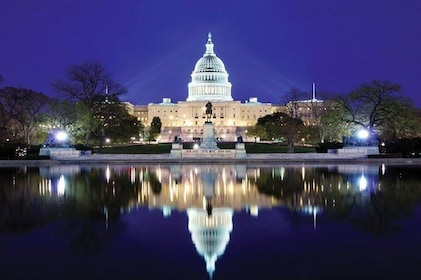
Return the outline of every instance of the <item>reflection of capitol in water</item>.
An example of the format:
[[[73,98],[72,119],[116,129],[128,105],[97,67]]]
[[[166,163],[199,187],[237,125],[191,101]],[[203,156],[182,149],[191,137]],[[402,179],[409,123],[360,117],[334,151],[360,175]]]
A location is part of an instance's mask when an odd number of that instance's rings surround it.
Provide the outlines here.
[[[278,204],[278,202],[267,196],[260,193],[256,187],[255,181],[259,176],[258,169],[250,169],[247,173],[245,165],[201,165],[197,166],[189,165],[178,165],[168,168],[163,168],[157,167],[156,172],[159,181],[162,185],[161,192],[157,195],[149,195],[147,203],[150,208],[162,208],[165,215],[170,214],[172,209],[176,209],[180,211],[186,210],[189,208],[206,208],[207,198],[212,197],[212,208],[223,208],[227,207],[236,210],[240,210],[244,209],[249,210],[252,215],[258,215],[258,207],[270,207]]]
[[[254,183],[258,176],[254,169],[249,175],[245,166],[237,165],[218,165],[184,166],[171,166],[168,172],[160,172],[159,177],[162,187],[161,193],[149,200],[149,207],[162,209],[164,215],[170,215],[171,209],[186,210],[188,217],[188,228],[197,251],[204,259],[206,263],[206,268],[211,279],[214,272],[217,259],[223,254],[230,239],[230,234],[233,229],[232,217],[235,210],[247,209],[251,215],[257,216],[259,207],[271,207],[279,204],[268,196],[259,193]]]
[[[47,196],[83,197],[87,194],[77,192],[88,188],[79,187],[89,181],[86,174],[96,173],[95,184],[101,183],[97,193],[111,201],[118,200],[118,194],[125,190],[119,211],[123,213],[137,207],[146,206],[150,209],[160,209],[164,216],[170,216],[173,211],[186,211],[188,218],[188,229],[198,254],[204,258],[207,270],[211,278],[215,270],[216,261],[224,252],[229,242],[233,226],[232,218],[235,211],[245,211],[253,216],[259,216],[259,209],[283,206],[293,211],[314,217],[312,226],[316,227],[317,215],[325,211],[336,211],[350,206],[370,204],[370,193],[379,191],[382,186],[378,179],[387,172],[385,166],[349,165],[328,165],[316,167],[290,166],[248,167],[244,165],[204,165],[166,165],[132,166],[105,165],[99,166],[64,166],[40,168],[40,172],[44,179],[39,182],[39,195]],[[104,213],[107,218],[109,209],[104,203]],[[74,183],[77,176],[79,176],[78,184]],[[68,184],[73,177],[73,185]]]
[[[189,231],[191,232],[192,240],[195,245],[197,251],[205,260],[206,264],[206,268],[211,278],[215,269],[215,265],[217,258],[223,254],[230,238],[230,234],[233,228],[233,224],[232,220],[233,210],[229,208],[219,208],[213,209],[212,214],[208,215],[207,211],[203,209],[191,208],[187,210],[189,223],[188,224]]]

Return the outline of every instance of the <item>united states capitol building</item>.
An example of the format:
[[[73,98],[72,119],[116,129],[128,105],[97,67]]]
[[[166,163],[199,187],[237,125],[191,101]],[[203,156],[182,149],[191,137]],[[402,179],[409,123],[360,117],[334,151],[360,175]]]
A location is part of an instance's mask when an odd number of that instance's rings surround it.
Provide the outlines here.
[[[191,81],[188,85],[188,95],[186,100],[173,103],[171,98],[163,98],[162,102],[158,104],[151,103],[147,105],[135,105],[127,103],[129,112],[136,117],[145,127],[149,127],[154,117],[159,117],[162,124],[159,142],[172,142],[175,137],[180,137],[184,141],[190,141],[201,140],[203,133],[203,125],[206,120],[206,103],[212,102],[212,120],[215,130],[215,136],[218,141],[235,141],[239,135],[246,141],[250,141],[247,136],[247,128],[255,125],[260,117],[277,112],[287,112],[287,105],[274,105],[270,103],[259,102],[257,97],[251,97],[244,103],[234,100],[232,96],[232,85],[229,80],[229,75],[223,62],[215,53],[211,34],[209,33],[205,48],[205,53],[198,60],[191,75]],[[306,124],[312,125],[312,118],[308,112],[311,101],[322,104],[320,100],[315,99],[313,94],[313,99],[300,101],[297,110],[301,111],[301,117]]]

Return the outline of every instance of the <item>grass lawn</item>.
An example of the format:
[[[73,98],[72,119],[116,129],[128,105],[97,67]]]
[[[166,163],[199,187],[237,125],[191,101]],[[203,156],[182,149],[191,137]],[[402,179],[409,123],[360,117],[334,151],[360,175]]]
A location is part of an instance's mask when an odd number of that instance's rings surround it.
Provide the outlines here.
[[[101,149],[95,147],[93,153],[110,154],[155,154],[170,153],[171,149],[171,143],[164,143],[160,144],[155,144],[133,145],[121,146],[105,147]],[[285,146],[277,144],[259,143],[245,143],[247,153],[286,153],[287,148]],[[296,146],[294,150],[295,153],[315,152],[315,149],[311,147]],[[220,142],[217,146],[221,149],[235,149],[235,143],[231,142]],[[183,145],[184,149],[192,149],[194,143],[184,143]]]
[[[246,143],[246,152],[249,153],[286,153],[288,148],[284,145],[275,144],[261,143]],[[294,148],[294,152],[297,153],[302,153],[315,152],[315,150],[313,147],[295,146]]]
[[[93,151],[94,153],[107,154],[155,154],[170,153],[171,149],[171,144],[169,143],[166,143],[162,144],[153,144],[133,145],[121,146],[103,147],[102,149],[98,148],[94,148]]]

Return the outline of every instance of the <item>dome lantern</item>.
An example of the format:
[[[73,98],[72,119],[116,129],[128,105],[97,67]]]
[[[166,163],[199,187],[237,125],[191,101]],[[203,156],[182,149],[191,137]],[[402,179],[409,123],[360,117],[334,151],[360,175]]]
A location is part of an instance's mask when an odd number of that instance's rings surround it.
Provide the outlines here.
[[[213,45],[211,37],[212,37],[211,33],[209,31],[208,36],[208,40],[206,44],[206,51],[204,55],[204,56],[208,55],[212,55],[215,56],[215,54],[213,50],[214,45]]]

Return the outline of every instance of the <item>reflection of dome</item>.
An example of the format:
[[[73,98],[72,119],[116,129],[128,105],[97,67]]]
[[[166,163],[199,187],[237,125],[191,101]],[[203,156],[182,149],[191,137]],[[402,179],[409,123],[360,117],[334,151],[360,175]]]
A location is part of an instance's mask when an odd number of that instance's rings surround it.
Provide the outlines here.
[[[214,46],[211,39],[211,35],[209,32],[208,36],[208,40],[206,44],[206,52],[197,62],[191,75],[192,79],[188,86],[189,95],[188,96],[187,101],[232,101],[231,92],[231,84],[228,80],[228,74],[221,59],[217,57],[213,50]]]
[[[202,256],[203,256],[206,262],[206,268],[211,278],[215,269],[215,265],[217,258],[223,254],[230,238],[230,233],[233,228],[232,218],[233,210],[229,208],[216,208],[212,210],[212,215],[209,217],[207,211],[203,209],[191,208],[187,210],[189,223],[188,224],[189,231],[191,232],[192,240],[195,245],[197,252]]]

